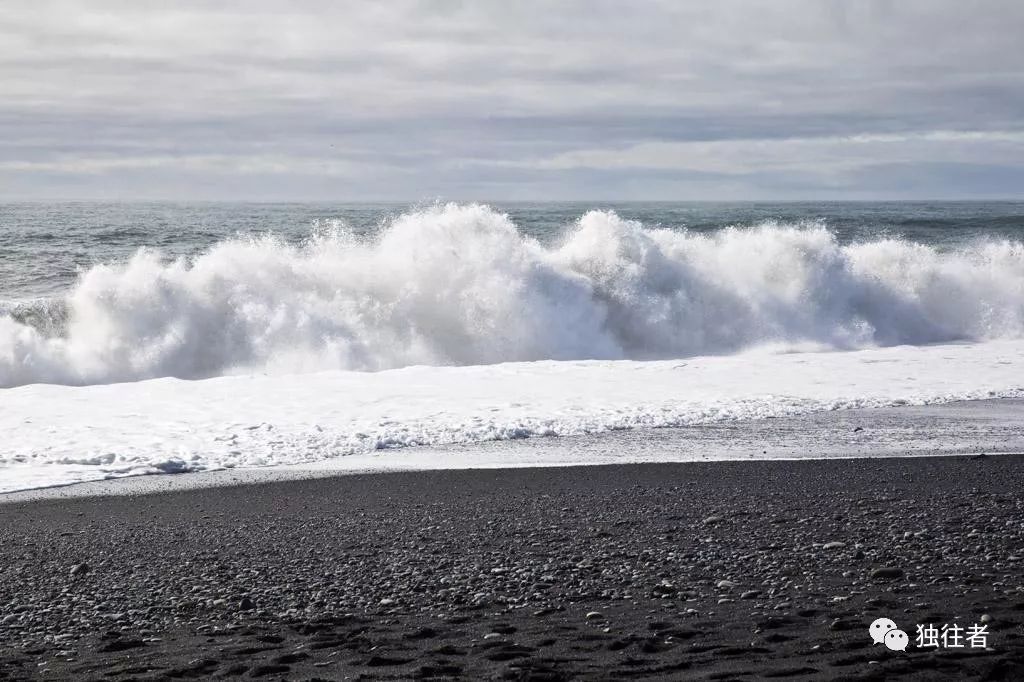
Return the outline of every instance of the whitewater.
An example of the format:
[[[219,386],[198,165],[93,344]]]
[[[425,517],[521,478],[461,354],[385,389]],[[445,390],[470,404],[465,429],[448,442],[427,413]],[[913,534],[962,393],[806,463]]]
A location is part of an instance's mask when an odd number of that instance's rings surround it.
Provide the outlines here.
[[[446,204],[405,211],[368,236],[333,222],[296,243],[272,234],[225,237],[195,255],[174,257],[152,248],[82,269],[70,289],[58,296],[10,299],[0,304],[0,492],[116,476],[316,462],[381,449],[762,419],[823,411],[1024,396],[1024,243],[985,236],[945,248],[892,236],[843,243],[825,221],[767,222],[702,232],[649,226],[608,211],[587,211],[556,238],[544,242],[525,234],[506,213],[478,204]]]

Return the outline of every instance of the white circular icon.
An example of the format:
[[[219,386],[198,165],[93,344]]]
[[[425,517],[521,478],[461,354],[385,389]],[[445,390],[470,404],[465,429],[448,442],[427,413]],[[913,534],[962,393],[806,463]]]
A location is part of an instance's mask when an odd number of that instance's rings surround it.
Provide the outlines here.
[[[897,625],[891,620],[887,618],[879,618],[874,621],[869,628],[869,632],[874,644],[884,643],[887,632],[898,630]]]
[[[887,648],[893,651],[905,651],[908,645],[909,641],[907,633],[901,630],[896,629],[888,631],[884,638],[884,642]]]

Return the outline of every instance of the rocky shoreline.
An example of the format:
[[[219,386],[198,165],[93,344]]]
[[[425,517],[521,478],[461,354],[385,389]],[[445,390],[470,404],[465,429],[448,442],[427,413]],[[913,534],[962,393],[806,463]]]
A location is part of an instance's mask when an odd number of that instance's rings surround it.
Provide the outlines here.
[[[58,499],[0,505],[0,679],[508,679],[512,680],[621,679],[1022,679],[1024,673],[1024,456],[700,463],[374,474],[132,496]],[[918,648],[915,625],[985,624],[988,647]],[[904,653],[871,642],[867,627],[879,616],[893,619],[912,639]]]

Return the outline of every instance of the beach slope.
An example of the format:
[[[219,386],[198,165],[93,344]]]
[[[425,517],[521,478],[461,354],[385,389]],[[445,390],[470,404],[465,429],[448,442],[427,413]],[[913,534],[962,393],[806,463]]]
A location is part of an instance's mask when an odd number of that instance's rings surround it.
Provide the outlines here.
[[[188,678],[341,679],[753,679],[1020,679],[1024,674],[1024,493],[1024,456],[1005,456],[695,463],[372,474],[130,496],[54,499],[0,505],[0,679],[184,679]],[[986,646],[918,648],[916,625],[987,626]],[[872,643],[867,627],[879,617],[891,618],[911,639],[905,653]]]

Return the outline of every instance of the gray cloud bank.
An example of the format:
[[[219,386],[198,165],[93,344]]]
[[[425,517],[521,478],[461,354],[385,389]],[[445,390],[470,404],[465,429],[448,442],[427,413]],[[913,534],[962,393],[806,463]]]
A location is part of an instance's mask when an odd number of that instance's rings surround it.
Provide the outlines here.
[[[446,198],[506,199],[1024,198],[1024,2],[927,0],[656,2],[564,1],[560,2],[394,1],[380,3],[260,0],[208,2],[9,0],[0,5],[0,198],[355,200]]]

